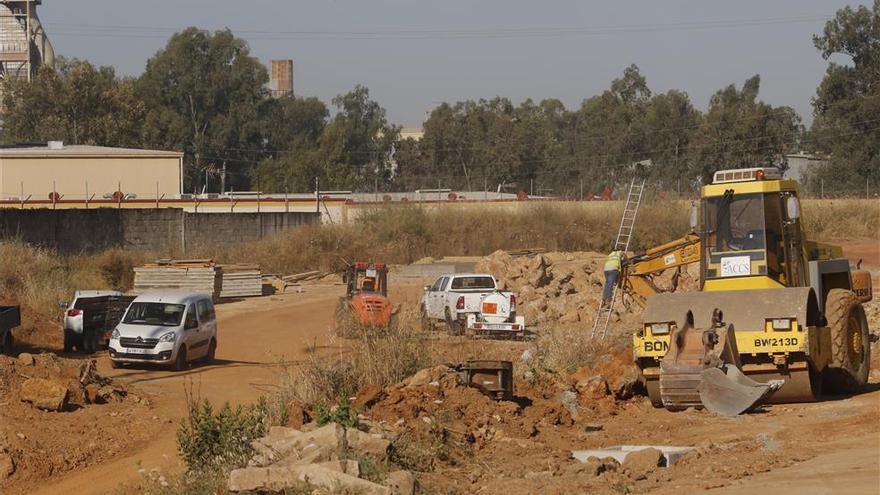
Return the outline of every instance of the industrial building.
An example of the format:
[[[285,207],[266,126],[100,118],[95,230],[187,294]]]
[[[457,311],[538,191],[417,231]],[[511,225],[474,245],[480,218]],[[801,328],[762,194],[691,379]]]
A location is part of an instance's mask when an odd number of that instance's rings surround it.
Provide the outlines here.
[[[121,196],[126,199],[178,198],[181,193],[183,153],[178,152],[77,145],[66,145],[60,142],[50,142],[45,145],[24,145],[0,147],[0,199],[8,201],[110,199]]]
[[[55,58],[54,49],[37,15],[37,6],[42,4],[42,0],[0,0],[0,79],[22,79],[31,80],[41,65],[54,66]]]

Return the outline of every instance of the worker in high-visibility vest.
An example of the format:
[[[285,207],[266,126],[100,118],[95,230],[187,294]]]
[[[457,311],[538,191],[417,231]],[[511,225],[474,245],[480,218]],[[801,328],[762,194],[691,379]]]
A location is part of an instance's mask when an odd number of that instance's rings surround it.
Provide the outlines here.
[[[611,304],[614,287],[617,283],[622,265],[625,259],[625,254],[621,251],[616,250],[609,253],[604,267],[605,283],[603,291],[603,300],[602,305],[607,306]]]

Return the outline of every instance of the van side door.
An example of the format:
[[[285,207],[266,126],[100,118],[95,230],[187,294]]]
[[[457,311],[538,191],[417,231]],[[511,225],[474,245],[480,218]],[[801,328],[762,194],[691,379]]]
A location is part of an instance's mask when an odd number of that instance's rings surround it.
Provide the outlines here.
[[[204,351],[199,348],[201,335],[200,336],[196,304],[188,304],[184,317],[184,331],[183,342],[186,346],[187,352],[187,360],[192,360]]]
[[[201,331],[204,335],[207,347],[212,338],[216,338],[217,325],[216,320],[216,313],[213,303],[209,299],[198,301],[197,305]]]

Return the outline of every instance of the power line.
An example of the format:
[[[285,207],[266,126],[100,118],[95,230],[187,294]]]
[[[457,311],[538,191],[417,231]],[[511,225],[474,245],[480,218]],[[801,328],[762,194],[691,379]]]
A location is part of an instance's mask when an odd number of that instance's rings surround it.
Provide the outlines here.
[[[603,36],[619,34],[669,32],[781,25],[788,24],[823,22],[834,18],[828,15],[803,15],[783,17],[722,20],[708,20],[661,23],[560,27],[441,29],[377,30],[354,31],[350,30],[298,30],[284,31],[262,30],[232,30],[251,39],[270,40],[276,39],[305,40],[309,39],[326,40],[411,40],[476,39],[545,38],[556,38],[576,36]],[[54,33],[67,36],[133,38],[161,38],[183,29],[171,27],[126,25],[59,23],[50,22],[45,24],[53,29]]]

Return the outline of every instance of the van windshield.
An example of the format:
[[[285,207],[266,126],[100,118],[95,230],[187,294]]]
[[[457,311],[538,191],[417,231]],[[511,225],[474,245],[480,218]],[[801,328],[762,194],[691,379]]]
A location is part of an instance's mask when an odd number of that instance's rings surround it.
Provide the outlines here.
[[[129,308],[122,322],[128,324],[154,325],[167,326],[179,326],[186,306],[179,304],[153,303],[146,302],[133,302]]]

